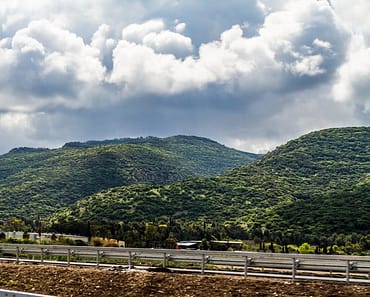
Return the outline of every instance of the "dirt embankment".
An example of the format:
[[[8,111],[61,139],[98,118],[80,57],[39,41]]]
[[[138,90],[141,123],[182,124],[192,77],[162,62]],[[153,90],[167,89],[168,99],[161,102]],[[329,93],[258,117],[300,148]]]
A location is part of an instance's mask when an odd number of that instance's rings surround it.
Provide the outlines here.
[[[131,297],[166,296],[191,297],[189,296],[209,297],[228,296],[232,297],[267,296],[271,297],[306,296],[334,297],[338,296],[349,297],[347,296],[361,297],[370,296],[370,285],[349,285],[341,283],[306,282],[292,282],[285,280],[235,277],[225,276],[195,275],[168,273],[127,271],[112,271],[105,269],[51,266],[17,264],[8,264],[2,263],[0,267],[0,288],[14,290],[68,297],[77,296],[82,297],[86,296],[113,297],[126,296]]]

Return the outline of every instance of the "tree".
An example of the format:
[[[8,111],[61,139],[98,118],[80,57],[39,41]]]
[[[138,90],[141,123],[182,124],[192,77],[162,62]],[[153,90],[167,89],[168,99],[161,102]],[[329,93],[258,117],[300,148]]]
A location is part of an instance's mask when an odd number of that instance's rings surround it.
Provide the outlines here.
[[[164,247],[168,249],[175,249],[177,244],[177,240],[173,232],[170,232],[167,238],[164,243]]]
[[[360,246],[363,252],[364,251],[370,250],[370,234],[362,236],[359,242],[360,244]]]
[[[4,222],[3,227],[4,230],[13,231],[27,231],[27,227],[24,221],[18,218],[14,217],[8,219]]]
[[[206,238],[203,238],[202,240],[199,248],[202,250],[208,250],[209,248],[209,243]]]

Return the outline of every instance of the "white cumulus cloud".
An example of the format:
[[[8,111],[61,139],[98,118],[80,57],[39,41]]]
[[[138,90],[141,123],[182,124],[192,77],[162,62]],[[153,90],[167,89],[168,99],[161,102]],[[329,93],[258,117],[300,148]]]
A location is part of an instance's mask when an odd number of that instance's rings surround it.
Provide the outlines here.
[[[122,35],[123,39],[129,41],[129,42],[142,43],[145,36],[146,36],[150,33],[158,33],[165,29],[165,25],[162,19],[154,19],[141,24],[131,24],[123,29],[122,31]]]
[[[182,23],[184,22],[176,24],[175,29],[176,32],[181,34],[182,33],[185,31],[186,27],[186,23]]]
[[[35,143],[55,143],[67,138],[100,138],[149,135],[196,134],[210,137],[241,148],[261,151],[313,129],[345,125],[369,125],[370,68],[369,1],[321,0],[236,0],[229,2],[216,1],[125,0],[61,1],[37,0],[33,1],[3,0],[0,5],[0,133],[3,139],[10,139],[7,146]]]
[[[154,49],[156,52],[165,54],[167,53],[171,54],[172,53],[178,56],[185,56],[193,51],[193,47],[191,39],[180,34],[166,30],[158,33],[152,32],[146,35],[143,39],[143,44]]]
[[[356,36],[352,41],[352,47],[347,62],[342,65],[338,72],[338,80],[333,87],[334,98],[341,102],[351,102],[356,105],[364,112],[370,115],[370,83],[369,85],[370,77],[370,47],[367,47],[362,36]]]

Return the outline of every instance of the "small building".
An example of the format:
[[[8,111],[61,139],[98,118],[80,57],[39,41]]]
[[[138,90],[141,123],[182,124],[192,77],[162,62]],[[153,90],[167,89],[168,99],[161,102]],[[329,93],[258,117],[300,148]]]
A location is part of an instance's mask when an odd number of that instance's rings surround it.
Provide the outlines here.
[[[33,241],[51,241],[61,239],[63,238],[73,240],[78,243],[85,245],[86,245],[90,242],[88,242],[88,237],[84,236],[65,234],[45,233],[41,233],[41,237],[38,233],[34,232],[12,231],[3,231],[4,234],[6,239],[17,239],[15,240],[27,239]]]
[[[23,239],[23,236],[24,232],[22,231],[10,231],[8,232],[2,232],[5,234],[5,238],[8,239]]]
[[[89,241],[87,236],[73,235],[69,234],[65,234],[47,233],[41,233],[41,237],[38,239],[41,241],[51,241],[63,239],[69,239],[75,241],[75,242],[84,244],[88,245]]]

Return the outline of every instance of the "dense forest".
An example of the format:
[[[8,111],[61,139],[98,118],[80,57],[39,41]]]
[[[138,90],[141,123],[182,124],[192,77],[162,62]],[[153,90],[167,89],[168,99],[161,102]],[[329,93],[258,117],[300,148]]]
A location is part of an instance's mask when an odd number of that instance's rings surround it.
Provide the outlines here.
[[[177,222],[197,222],[201,226],[203,221],[211,226],[232,226],[233,232],[223,231],[231,238],[236,238],[235,227],[240,238],[257,238],[268,241],[274,238],[278,241],[286,240],[300,244],[304,241],[318,242],[321,237],[327,238],[335,234],[357,234],[361,237],[369,234],[370,218],[370,200],[369,183],[370,163],[370,128],[343,128],[341,129],[329,129],[311,133],[283,145],[251,164],[230,170],[223,174],[205,178],[195,178],[157,186],[142,184],[107,189],[78,201],[77,203],[53,216],[53,223],[58,224],[65,222],[123,222],[154,222],[165,223],[171,220]]]
[[[119,139],[107,141],[92,141],[85,143],[67,143],[63,148],[50,150],[46,149],[17,148],[4,155],[0,156],[0,215],[2,219],[12,217],[45,217],[86,196],[112,187],[142,183],[151,184],[163,184],[198,176],[208,176],[223,172],[228,169],[246,164],[256,159],[259,155],[242,152],[228,148],[209,139],[187,136],[176,136],[162,139],[153,137],[133,139]]]
[[[336,246],[341,246],[344,253],[359,253],[370,249],[370,127],[347,128],[328,129],[310,133],[281,146],[249,164],[234,167],[222,173],[216,173],[207,177],[198,176],[190,178],[183,176],[161,183],[135,181],[128,185],[110,186],[93,192],[77,199],[67,207],[42,220],[46,229],[56,232],[80,233],[124,240],[131,246],[151,247],[160,245],[169,247],[177,240],[200,239],[207,241],[214,239],[222,240],[237,239],[253,241],[260,250],[288,251],[288,244],[294,244],[298,247],[305,243],[314,245],[323,252],[333,252]],[[63,150],[98,150],[102,148],[94,142],[67,144]],[[183,153],[184,159],[193,157],[197,148],[193,147],[194,151],[187,155]],[[97,166],[96,178],[101,178],[103,169]],[[30,220],[26,223],[36,228],[41,223]],[[139,149],[145,143],[129,143]],[[108,147],[116,148],[117,144],[109,143]],[[189,144],[183,144],[185,152]]]

